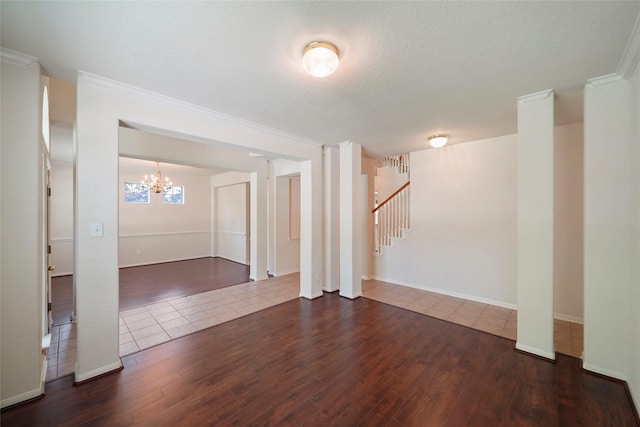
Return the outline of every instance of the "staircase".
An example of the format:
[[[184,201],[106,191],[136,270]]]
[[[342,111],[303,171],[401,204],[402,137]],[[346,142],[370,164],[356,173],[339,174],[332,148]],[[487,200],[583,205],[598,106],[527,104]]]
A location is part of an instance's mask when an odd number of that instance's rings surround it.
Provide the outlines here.
[[[410,194],[409,187],[410,185],[409,174],[410,169],[408,153],[403,155],[384,158],[381,163],[383,167],[392,167],[398,178],[405,178],[401,175],[406,175],[406,181],[398,188],[381,202],[376,201],[376,207],[373,209],[375,234],[374,243],[374,249],[375,253],[379,253],[382,246],[391,246],[392,242],[392,238],[398,238],[402,237],[403,230],[410,229]]]

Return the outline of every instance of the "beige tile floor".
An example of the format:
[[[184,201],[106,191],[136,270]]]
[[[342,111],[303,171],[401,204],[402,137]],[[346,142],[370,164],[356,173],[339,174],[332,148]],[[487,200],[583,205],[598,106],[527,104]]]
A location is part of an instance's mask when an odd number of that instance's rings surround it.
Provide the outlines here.
[[[465,326],[507,338],[515,341],[517,332],[517,312],[514,310],[481,303],[398,285],[383,282],[375,280],[363,281],[363,293],[364,297]],[[583,325],[555,319],[554,324],[554,340],[556,351],[560,353],[576,357],[581,357],[583,349]]]
[[[220,324],[299,297],[299,275],[297,273],[256,282],[252,282],[165,301],[120,312],[120,356],[124,356],[200,330]]]
[[[51,343],[47,355],[47,366],[46,381],[64,376],[72,373],[75,369],[76,357],[76,333],[75,322],[52,327],[51,332]]]

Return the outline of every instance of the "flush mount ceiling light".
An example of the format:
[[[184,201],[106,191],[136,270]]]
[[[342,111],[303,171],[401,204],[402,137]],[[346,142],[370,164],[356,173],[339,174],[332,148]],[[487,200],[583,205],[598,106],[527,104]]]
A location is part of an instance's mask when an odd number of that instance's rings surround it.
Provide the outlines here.
[[[429,137],[428,140],[430,145],[435,148],[440,148],[444,146],[447,142],[450,136],[441,134],[437,134]]]
[[[308,43],[304,50],[303,61],[303,65],[306,71],[313,76],[318,77],[325,77],[333,73],[337,67],[339,61],[337,48],[332,44],[325,42],[316,42]]]

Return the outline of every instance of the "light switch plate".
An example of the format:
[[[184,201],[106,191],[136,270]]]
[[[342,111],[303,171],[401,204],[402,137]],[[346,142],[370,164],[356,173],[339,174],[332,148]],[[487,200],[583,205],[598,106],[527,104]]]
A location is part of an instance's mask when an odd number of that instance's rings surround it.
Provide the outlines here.
[[[90,226],[90,237],[102,237],[103,235],[103,224],[101,223],[91,223]]]

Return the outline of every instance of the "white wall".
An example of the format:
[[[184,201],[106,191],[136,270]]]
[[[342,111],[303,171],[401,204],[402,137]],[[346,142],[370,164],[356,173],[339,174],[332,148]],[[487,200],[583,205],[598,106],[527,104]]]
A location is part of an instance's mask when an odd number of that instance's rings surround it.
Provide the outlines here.
[[[1,124],[0,167],[1,204],[0,243],[0,317],[1,328],[0,345],[2,351],[0,370],[0,406],[5,407],[38,396],[44,392],[45,359],[41,351],[41,340],[43,335],[44,301],[43,287],[45,266],[44,249],[44,149],[41,139],[41,99],[40,66],[33,58],[7,57],[3,48],[0,75]]]
[[[249,223],[249,187],[248,183],[240,183],[231,185],[215,187],[214,192],[215,218],[214,235],[216,239],[216,251],[215,255],[227,259],[244,264],[249,264],[249,234],[250,230]]]
[[[514,308],[516,304],[516,152],[517,134],[501,137],[411,153],[411,215],[412,229],[407,232],[405,239],[394,240],[395,248],[383,248],[383,254],[374,256],[376,278]],[[559,224],[570,224],[569,229],[556,230],[563,239],[556,256],[558,275],[554,285],[557,298],[555,308],[558,317],[580,321],[582,317],[583,296],[581,290],[582,272],[567,263],[581,263],[582,235],[575,223],[581,220],[581,186],[576,180],[581,178],[582,123],[555,127],[556,169],[564,170],[555,177],[555,190],[566,195],[566,200],[556,206],[555,216]]]
[[[119,181],[119,266],[123,267],[197,258],[211,256],[211,201],[210,180],[209,176],[195,176],[183,175],[170,177],[175,185],[184,186],[184,204],[163,204],[162,195],[150,192],[150,203],[124,203],[124,182],[139,182],[143,178],[138,174],[120,173]]]
[[[71,165],[63,164],[54,164],[51,170],[51,186],[52,194],[50,198],[50,215],[51,225],[50,236],[52,248],[52,252],[50,262],[56,266],[56,269],[52,276],[60,276],[73,274],[73,169]],[[56,141],[52,139],[52,147],[55,146]]]
[[[397,247],[382,249],[382,254],[375,256],[375,274],[378,279],[470,298],[514,308],[516,300],[516,134],[502,137],[449,146],[442,149],[429,149],[411,153],[411,208],[411,229],[404,240],[396,240]]]

